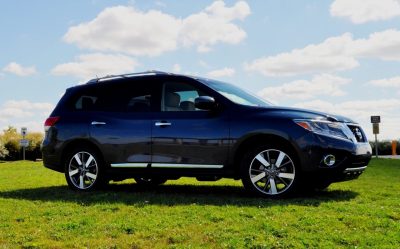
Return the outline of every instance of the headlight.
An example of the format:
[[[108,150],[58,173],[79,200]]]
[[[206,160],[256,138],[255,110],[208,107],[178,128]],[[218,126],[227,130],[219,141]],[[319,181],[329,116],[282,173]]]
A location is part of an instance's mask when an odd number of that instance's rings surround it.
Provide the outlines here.
[[[327,120],[294,120],[296,124],[297,124],[302,127],[317,134],[333,137],[338,138],[349,140],[351,140],[351,136],[349,136],[346,128],[347,128],[343,123],[326,121]]]

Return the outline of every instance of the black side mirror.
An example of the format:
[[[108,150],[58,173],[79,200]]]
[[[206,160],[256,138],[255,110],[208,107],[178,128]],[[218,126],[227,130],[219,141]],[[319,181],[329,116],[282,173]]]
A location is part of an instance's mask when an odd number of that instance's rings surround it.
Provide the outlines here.
[[[212,110],[216,107],[216,103],[213,97],[207,96],[200,96],[195,99],[195,107],[202,110]]]

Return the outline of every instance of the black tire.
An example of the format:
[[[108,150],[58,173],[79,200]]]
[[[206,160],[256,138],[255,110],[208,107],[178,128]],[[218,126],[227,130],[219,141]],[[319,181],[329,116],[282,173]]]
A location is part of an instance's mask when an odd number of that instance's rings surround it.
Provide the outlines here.
[[[296,155],[290,147],[279,144],[273,145],[265,145],[259,146],[246,152],[243,157],[241,163],[241,176],[244,187],[250,192],[259,196],[273,198],[282,198],[293,194],[297,190],[300,180],[301,173],[299,161]]]
[[[108,181],[106,179],[103,172],[104,170],[104,163],[101,156],[99,155],[97,151],[89,147],[76,147],[67,154],[64,164],[65,166],[65,177],[69,187],[73,190],[83,192],[89,191],[101,188],[105,186]]]
[[[167,179],[158,177],[151,178],[145,177],[136,177],[135,180],[138,185],[147,186],[157,186],[163,184],[167,181]]]

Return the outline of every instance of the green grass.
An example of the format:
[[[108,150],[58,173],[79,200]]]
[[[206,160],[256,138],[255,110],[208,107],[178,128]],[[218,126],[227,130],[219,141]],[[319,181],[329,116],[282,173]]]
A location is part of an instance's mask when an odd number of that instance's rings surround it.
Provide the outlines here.
[[[315,248],[400,248],[400,160],[379,159],[373,160],[366,172],[357,180],[332,185],[325,191],[285,200],[272,200],[248,197],[243,189],[240,181],[226,180],[208,183],[200,182],[187,178],[169,182],[151,191],[139,187],[130,180],[117,184],[111,184],[109,190],[89,193],[74,193],[67,188],[63,175],[44,168],[40,163],[24,162],[0,163],[0,248],[166,248],[290,248],[294,247]]]

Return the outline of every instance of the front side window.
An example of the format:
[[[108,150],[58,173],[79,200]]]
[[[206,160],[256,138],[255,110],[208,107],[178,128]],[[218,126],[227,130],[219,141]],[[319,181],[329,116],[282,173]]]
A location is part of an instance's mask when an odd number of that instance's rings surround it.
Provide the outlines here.
[[[204,93],[198,89],[188,84],[183,83],[179,82],[168,82],[163,85],[162,93],[161,110],[164,111],[204,111],[199,109],[195,108],[195,99],[200,96],[204,96]]]

